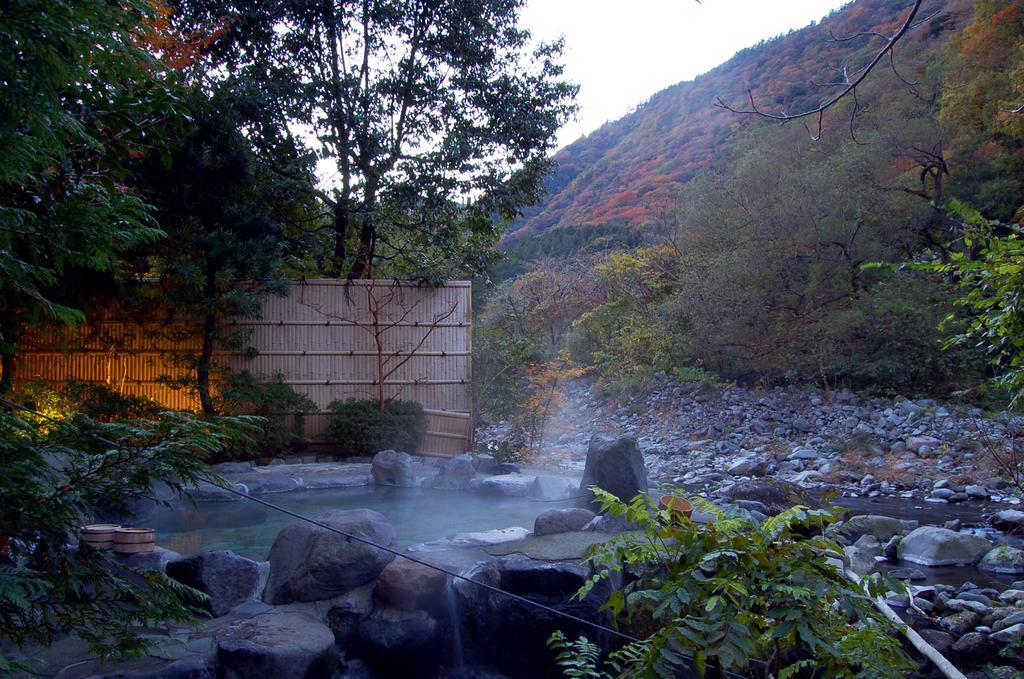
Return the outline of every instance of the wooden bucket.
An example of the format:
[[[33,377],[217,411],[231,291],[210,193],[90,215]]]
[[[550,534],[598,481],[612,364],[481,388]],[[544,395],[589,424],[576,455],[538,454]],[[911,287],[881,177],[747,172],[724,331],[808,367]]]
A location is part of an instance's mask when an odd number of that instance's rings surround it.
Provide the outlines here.
[[[688,518],[692,515],[693,507],[692,502],[680,496],[662,495],[659,501],[659,507],[664,510],[670,510],[674,517],[684,516]]]
[[[148,528],[119,528],[115,531],[113,547],[114,552],[120,554],[130,554],[151,552],[154,548],[155,544],[155,533],[154,529]]]
[[[115,531],[121,527],[115,524],[92,524],[80,527],[80,543],[88,545],[94,549],[101,550],[108,550],[112,548],[114,541]]]

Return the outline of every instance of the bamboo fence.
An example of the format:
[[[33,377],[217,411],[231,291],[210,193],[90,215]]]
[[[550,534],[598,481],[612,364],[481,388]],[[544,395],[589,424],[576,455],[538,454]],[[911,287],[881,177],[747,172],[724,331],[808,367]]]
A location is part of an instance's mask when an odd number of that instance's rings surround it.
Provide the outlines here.
[[[282,381],[313,400],[319,410],[303,416],[304,435],[313,442],[321,441],[329,416],[324,412],[329,402],[351,398],[398,398],[420,402],[428,416],[428,432],[420,453],[449,457],[471,448],[471,313],[471,282],[455,281],[439,286],[424,286],[404,281],[315,279],[295,282],[286,296],[267,296],[258,318],[228,319],[226,325],[247,335],[247,349],[217,348],[214,363],[228,371],[248,370],[263,380]],[[16,381],[42,380],[56,385],[71,380],[103,383],[123,393],[148,397],[171,409],[198,409],[196,397],[188,390],[174,387],[174,380],[189,377],[189,358],[199,349],[198,323],[187,321],[133,323],[112,317],[95,320],[76,329],[34,334],[28,338],[26,351],[18,357]]]

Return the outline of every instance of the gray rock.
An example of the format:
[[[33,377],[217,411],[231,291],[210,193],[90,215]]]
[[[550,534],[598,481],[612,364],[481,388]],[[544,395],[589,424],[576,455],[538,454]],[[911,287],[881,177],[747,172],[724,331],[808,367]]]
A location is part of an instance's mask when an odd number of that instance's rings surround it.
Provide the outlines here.
[[[1020,642],[1024,637],[1024,623],[1018,623],[989,635],[992,640],[1002,644],[1010,644]]]
[[[1016,611],[997,621],[993,625],[993,630],[998,632],[1013,626],[1017,624],[1024,623],[1024,611]]]
[[[989,493],[987,489],[983,486],[974,484],[965,486],[964,492],[970,497],[976,499],[988,499]]]
[[[875,568],[877,563],[871,550],[856,546],[848,546],[843,549],[849,563],[849,568],[855,573],[862,576],[871,573]]]
[[[298,522],[288,526],[279,533],[270,552],[269,561],[271,565],[270,575],[264,596],[265,602],[273,604],[329,599],[373,580],[394,557],[389,553],[362,543],[348,540],[343,536],[305,522]],[[396,536],[394,527],[379,513],[364,509],[350,510],[333,510],[314,517],[318,521],[350,534],[356,535],[388,547],[394,547]]]
[[[975,612],[969,611],[963,611],[944,616],[938,620],[938,625],[954,636],[959,637],[974,630],[981,622],[981,616]]]
[[[175,560],[182,558],[181,554],[175,551],[158,546],[154,546],[153,550],[147,553],[142,553],[126,555],[116,554],[113,556],[117,563],[132,568],[143,570],[150,570],[160,572],[165,572],[167,564]]]
[[[992,612],[992,607],[976,601],[957,598],[946,601],[945,605],[948,610],[957,611],[971,611],[983,617]]]
[[[906,442],[907,449],[915,453],[919,453],[923,447],[934,449],[943,444],[942,441],[932,436],[927,436],[921,435],[919,436],[912,436],[907,439]]]
[[[583,508],[567,508],[563,509],[552,509],[544,511],[536,518],[534,526],[534,535],[541,536],[582,530],[595,516],[594,512]]]
[[[888,571],[887,575],[892,578],[902,580],[907,580],[913,582],[918,582],[926,580],[927,576],[922,570],[915,568],[895,568]]]
[[[967,533],[958,533],[942,528],[930,526],[923,526],[916,529],[902,539],[898,548],[898,555],[900,559],[927,566],[974,565],[987,552],[991,549],[991,545],[987,539]]]
[[[336,664],[332,651],[335,641],[333,631],[314,617],[297,611],[274,610],[228,626],[215,632],[222,675],[226,679],[250,679],[254,677],[298,677],[313,679],[330,676]]]
[[[739,500],[749,500],[759,502],[764,505],[770,514],[775,515],[797,504],[813,506],[818,506],[800,487],[790,483],[769,479],[754,480],[738,482],[723,490],[720,494],[724,500],[732,502]]]
[[[535,480],[534,476],[525,476],[519,473],[508,473],[489,477],[484,479],[479,483],[478,490],[483,493],[513,497],[527,497]]]
[[[204,605],[216,618],[224,615],[237,605],[254,598],[259,580],[259,566],[255,561],[239,556],[229,550],[204,553],[170,562],[166,569],[167,576],[208,594],[209,599]]]
[[[596,510],[600,505],[595,502],[590,487],[596,486],[614,495],[624,502],[632,500],[637,494],[646,493],[648,489],[647,470],[635,439],[626,437],[616,439],[600,434],[596,434],[590,439],[583,476],[579,489],[579,506]]]
[[[372,459],[372,476],[376,484],[403,487],[414,487],[416,483],[412,459],[408,453],[391,450],[387,450],[377,453]]]
[[[1005,545],[1001,545],[987,552],[976,567],[982,570],[998,573],[1013,574],[1024,574],[1024,551]]]
[[[881,542],[886,542],[905,530],[900,520],[880,515],[861,515],[852,517],[842,524],[839,531],[850,540],[855,541],[864,535],[871,535]]]
[[[440,473],[431,483],[433,487],[442,489],[461,490],[468,488],[470,483],[476,477],[476,470],[472,456],[467,453],[451,458]]]

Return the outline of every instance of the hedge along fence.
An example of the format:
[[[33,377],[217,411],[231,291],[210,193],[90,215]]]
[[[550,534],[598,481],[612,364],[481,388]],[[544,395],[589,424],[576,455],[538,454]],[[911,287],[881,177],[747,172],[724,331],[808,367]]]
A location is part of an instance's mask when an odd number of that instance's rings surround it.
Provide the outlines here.
[[[248,349],[217,349],[214,360],[219,367],[236,371],[247,370],[265,380],[280,376],[283,381],[315,402],[321,411],[303,416],[304,436],[319,442],[328,420],[325,410],[330,401],[351,398],[414,400],[423,406],[428,416],[428,432],[419,452],[447,457],[469,450],[472,444],[471,409],[471,282],[458,280],[437,287],[399,281],[315,279],[295,282],[287,296],[267,296],[259,319],[229,319],[226,323],[248,333]],[[72,380],[104,383],[124,393],[145,396],[173,409],[198,409],[198,399],[188,390],[169,386],[176,380],[189,377],[189,356],[199,352],[198,325],[187,321],[137,324],[110,318],[48,336],[40,333],[28,339],[25,352],[18,357],[16,381],[42,380],[56,384]]]

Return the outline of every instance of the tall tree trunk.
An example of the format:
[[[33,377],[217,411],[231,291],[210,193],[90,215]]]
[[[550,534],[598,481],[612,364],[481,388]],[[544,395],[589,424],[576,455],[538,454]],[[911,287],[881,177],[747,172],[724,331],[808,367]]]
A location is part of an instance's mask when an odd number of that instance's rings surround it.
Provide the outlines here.
[[[0,351],[0,394],[6,394],[12,390],[15,370],[15,348],[17,341],[17,326],[18,322],[14,317],[14,313],[0,320],[0,340],[6,347]]]
[[[215,410],[210,389],[210,371],[213,353],[217,319],[214,309],[214,302],[216,295],[216,283],[214,270],[207,270],[206,278],[205,295],[206,312],[204,316],[201,352],[197,362],[197,387],[202,411],[207,414],[214,414]]]
[[[14,358],[13,354],[5,352],[0,357],[0,372],[0,394],[9,394],[13,387],[14,365]]]
[[[356,279],[367,277],[372,277],[372,268],[376,239],[376,227],[373,220],[373,213],[376,203],[377,179],[369,175],[361,208],[363,222],[360,231],[360,240],[353,266],[347,278]]]
[[[347,194],[340,197],[335,208],[334,221],[334,248],[332,270],[333,277],[341,278],[345,269],[347,253],[346,249],[349,225],[349,203]]]

